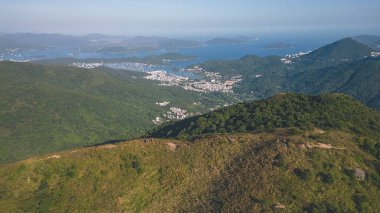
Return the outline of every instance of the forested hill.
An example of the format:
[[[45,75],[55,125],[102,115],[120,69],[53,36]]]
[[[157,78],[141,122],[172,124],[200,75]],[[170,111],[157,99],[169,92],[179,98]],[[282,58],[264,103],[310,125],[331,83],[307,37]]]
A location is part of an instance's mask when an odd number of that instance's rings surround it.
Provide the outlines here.
[[[311,94],[318,94],[332,92],[338,92],[347,94],[351,96],[370,107],[380,110],[380,57],[375,58],[371,58],[340,64],[319,69],[306,69],[306,71],[292,75],[288,79],[288,91],[297,92],[301,92]]]
[[[319,61],[346,60],[359,60],[369,56],[375,50],[351,38],[346,38],[341,40],[340,40],[322,47],[308,54],[303,56],[302,59],[306,60]]]
[[[62,66],[45,66],[26,63],[0,62],[0,162],[7,162],[25,158],[29,156],[76,147],[91,145],[114,139],[126,139],[139,136],[147,130],[155,127],[151,121],[166,110],[162,107],[158,106],[156,102],[168,101],[178,107],[190,109],[191,108],[198,107],[191,104],[199,101],[199,94],[172,87],[162,87],[155,82],[143,79],[143,73],[123,71],[121,75],[116,75],[117,72],[102,68],[89,70]]]
[[[377,112],[366,107],[358,102],[347,96],[342,94],[333,94],[313,96],[309,96],[301,94],[279,94],[268,99],[246,103],[242,103],[211,112],[203,115],[190,118],[166,125],[151,134],[154,137],[171,137],[186,138],[199,135],[211,133],[227,133],[256,131],[287,127],[298,127],[304,129],[315,127],[326,129],[337,129],[358,132],[364,134],[380,136],[380,114]]]

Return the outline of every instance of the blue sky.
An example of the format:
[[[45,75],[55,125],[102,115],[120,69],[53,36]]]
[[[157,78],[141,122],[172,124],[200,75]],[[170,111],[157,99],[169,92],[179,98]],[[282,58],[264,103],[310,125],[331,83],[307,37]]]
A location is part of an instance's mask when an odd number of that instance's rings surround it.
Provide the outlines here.
[[[0,0],[0,32],[23,32],[81,34],[94,33],[100,33],[116,35],[182,35],[205,34],[246,34],[269,33],[281,33],[303,31],[327,31],[331,30],[357,34],[380,33],[380,0],[263,0],[138,0],[67,0],[63,1],[47,0]]]

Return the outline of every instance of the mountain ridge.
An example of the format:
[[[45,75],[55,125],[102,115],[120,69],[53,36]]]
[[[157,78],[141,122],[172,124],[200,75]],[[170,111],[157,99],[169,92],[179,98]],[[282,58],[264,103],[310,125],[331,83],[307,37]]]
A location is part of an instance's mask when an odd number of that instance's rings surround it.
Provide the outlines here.
[[[297,103],[300,108],[292,107],[307,113],[302,116],[295,116],[295,121],[304,123],[318,106],[325,106],[320,111],[326,111],[334,116],[335,121],[321,129],[314,126],[302,129],[303,125],[289,128],[267,128],[261,131],[244,133],[240,131],[220,134],[197,134],[187,139],[146,138],[67,151],[40,156],[14,163],[0,165],[0,211],[21,211],[27,209],[34,212],[43,211],[78,211],[82,212],[105,211],[159,212],[164,211],[208,212],[213,211],[246,211],[327,212],[375,212],[379,208],[380,190],[379,161],[380,157],[374,137],[379,139],[380,115],[355,101],[345,95],[337,94],[314,96],[287,94],[279,94],[267,100],[256,101],[259,105],[255,107],[259,111],[263,110],[263,118],[267,117],[272,121],[276,121],[276,102],[285,103]],[[353,128],[347,129],[341,127],[341,121],[353,120]],[[292,111],[291,104],[284,104],[282,110],[285,115]],[[230,115],[236,117],[245,114],[244,107]],[[354,114],[347,118],[339,115],[347,113],[347,109],[352,109]],[[372,126],[368,131],[362,131],[363,123]],[[342,109],[336,106],[342,103],[349,103]],[[359,115],[363,121],[355,120]],[[324,119],[316,116],[323,123]]]

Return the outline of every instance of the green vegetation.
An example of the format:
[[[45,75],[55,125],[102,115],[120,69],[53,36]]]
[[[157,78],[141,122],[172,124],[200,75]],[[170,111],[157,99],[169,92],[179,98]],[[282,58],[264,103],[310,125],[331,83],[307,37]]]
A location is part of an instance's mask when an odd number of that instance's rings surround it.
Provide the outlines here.
[[[312,96],[289,94],[281,94],[266,100],[240,104],[167,125],[152,135],[182,137],[182,140],[168,139],[142,139],[79,149],[39,156],[15,163],[0,165],[0,211],[20,212],[24,211],[33,212],[227,212],[235,211],[242,212],[376,212],[380,207],[380,161],[378,152],[380,133],[380,115],[345,95],[339,94]]]
[[[367,105],[376,109],[380,110],[380,84],[377,82],[380,82],[380,58],[369,58],[363,60],[341,64],[319,69],[311,69],[293,76],[289,78],[289,91],[302,92],[313,94],[318,94],[335,91],[347,94]]]
[[[364,44],[374,49],[380,50],[380,36],[361,35],[360,36],[356,36],[352,38],[359,42]]]
[[[371,56],[371,52],[375,50],[351,38],[346,38],[341,40],[340,40],[331,44],[324,46],[302,57],[302,59],[306,60],[319,61],[323,61],[344,60],[357,60],[362,59],[366,57]]]
[[[263,58],[256,56],[247,56],[238,60],[222,61],[211,61],[203,63],[199,65],[208,71],[219,72],[224,78],[229,78],[233,76],[242,75],[243,79],[234,89],[234,92],[243,96],[249,96],[260,99],[269,97],[282,92],[292,92],[312,94],[317,94],[337,92],[347,94],[351,96],[370,107],[380,110],[380,89],[379,85],[380,77],[380,57],[374,58],[369,57],[373,49],[350,38],[346,38],[320,48],[308,54],[296,59],[292,59],[294,63],[290,64],[285,64],[280,61],[280,57],[272,56]]]
[[[153,132],[151,136],[158,137],[172,137],[187,138],[208,133],[228,133],[241,132],[262,131],[276,128],[293,127],[297,127],[303,129],[309,129],[315,127],[325,129],[333,128],[335,129],[351,131],[365,135],[379,137],[380,135],[380,116],[378,112],[368,109],[358,102],[347,96],[342,94],[337,94],[314,96],[310,96],[299,94],[280,94],[268,99],[246,103],[242,103],[229,107],[220,109],[209,113],[168,124]]]
[[[88,70],[71,67],[55,66],[44,66],[25,63],[0,62],[0,162],[7,162],[25,158],[29,156],[81,146],[91,145],[114,139],[127,139],[140,136],[147,130],[154,127],[152,120],[167,110],[155,104],[157,102],[169,101],[174,106],[187,109],[191,112],[204,112],[215,103],[208,97],[201,97],[198,93],[186,91],[180,88],[159,86],[156,82],[143,79],[143,73],[123,71],[116,71],[108,69],[96,69]],[[194,102],[204,102],[211,105],[193,105]]]
[[[355,168],[362,168],[368,176],[380,178],[375,163],[379,161],[362,151],[355,142],[355,135],[332,130],[321,133],[317,131],[304,131],[300,134],[292,134],[290,129],[278,129],[269,133],[243,134],[231,134],[204,136],[188,141],[167,140],[157,139],[148,143],[138,140],[115,144],[74,150],[37,157],[16,163],[0,166],[0,212],[63,212],[204,212],[262,212],[278,211],[291,212],[324,212],[328,210],[334,212],[376,212],[379,208],[380,190],[377,179],[370,178],[360,181],[350,177],[346,171],[351,171]],[[313,144],[322,143],[346,149],[299,148],[299,144]],[[283,165],[281,167],[272,165],[279,160],[279,154]],[[276,209],[280,203],[286,209]]]

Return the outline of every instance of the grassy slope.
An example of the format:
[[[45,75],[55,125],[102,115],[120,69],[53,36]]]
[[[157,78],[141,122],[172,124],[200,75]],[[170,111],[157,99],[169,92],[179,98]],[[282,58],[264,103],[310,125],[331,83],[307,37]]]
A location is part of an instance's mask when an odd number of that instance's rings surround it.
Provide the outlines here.
[[[182,107],[194,112],[200,110],[191,104],[200,100],[200,95],[173,87],[165,87],[159,86],[154,82],[142,79],[142,74],[130,72],[125,72],[117,76],[111,74],[109,70],[92,70],[55,66],[45,66],[22,63],[0,62],[0,162],[11,161],[42,153],[61,150],[78,146],[84,146],[103,142],[107,140],[118,139],[126,139],[139,136],[148,129],[154,127],[151,121],[165,110],[156,105],[156,101],[169,101],[175,106]],[[131,78],[135,75],[139,78]]]
[[[278,201],[286,206],[285,212],[294,212],[333,209],[345,212],[355,212],[359,210],[366,212],[375,212],[380,206],[379,176],[375,169],[379,162],[373,157],[363,152],[357,145],[355,135],[336,131],[327,131],[322,134],[318,131],[309,131],[295,134],[285,128],[268,133],[201,136],[191,141],[182,141],[157,139],[147,144],[140,140],[135,140],[110,146],[96,147],[68,151],[30,159],[16,163],[0,166],[0,212],[10,211],[15,212],[63,212],[113,212],[117,211],[136,212],[163,212],[188,211],[192,212],[217,211],[275,211],[274,206]],[[347,148],[345,150],[325,149],[300,149],[296,144],[315,144],[319,142]],[[365,181],[357,181],[353,176],[353,168],[362,168],[366,173],[367,177]],[[178,144],[175,151],[170,151],[168,143]]]

